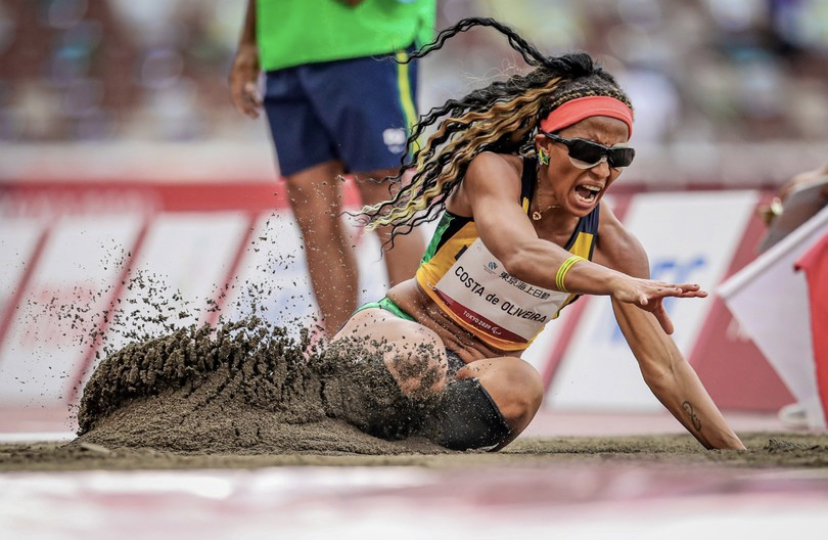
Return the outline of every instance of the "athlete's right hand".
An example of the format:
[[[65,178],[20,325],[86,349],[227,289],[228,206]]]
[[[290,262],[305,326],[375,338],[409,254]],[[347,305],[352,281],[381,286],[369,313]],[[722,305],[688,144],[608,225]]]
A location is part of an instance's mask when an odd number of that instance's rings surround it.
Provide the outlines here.
[[[258,79],[260,71],[258,48],[254,45],[242,45],[237,52],[232,65],[228,80],[233,104],[238,111],[254,119],[258,118],[260,109],[262,105],[262,97],[258,88]]]
[[[707,296],[707,292],[702,290],[699,284],[674,284],[666,282],[647,279],[640,279],[624,275],[615,282],[611,295],[615,300],[634,305],[653,314],[666,334],[672,334],[675,329],[663,305],[663,300],[668,297],[687,298],[703,298]]]

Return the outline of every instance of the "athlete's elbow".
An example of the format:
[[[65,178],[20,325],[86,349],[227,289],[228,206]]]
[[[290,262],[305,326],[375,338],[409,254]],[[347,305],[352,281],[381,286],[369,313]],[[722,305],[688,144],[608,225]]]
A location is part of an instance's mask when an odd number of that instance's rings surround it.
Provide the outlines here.
[[[513,249],[505,254],[502,254],[500,258],[506,272],[512,276],[523,281],[527,281],[531,277],[534,264],[531,259],[524,250],[517,249]]]
[[[652,362],[641,362],[640,367],[643,378],[645,382],[652,392],[658,395],[675,387],[676,375],[671,363],[650,361]]]

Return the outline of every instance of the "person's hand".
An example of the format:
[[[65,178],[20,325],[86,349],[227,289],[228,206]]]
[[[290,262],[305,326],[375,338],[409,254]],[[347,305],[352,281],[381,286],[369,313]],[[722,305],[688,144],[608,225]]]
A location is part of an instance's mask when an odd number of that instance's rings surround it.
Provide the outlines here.
[[[663,300],[668,297],[687,298],[702,298],[707,297],[707,292],[703,291],[699,284],[673,284],[667,282],[635,278],[623,275],[613,289],[612,296],[617,301],[634,305],[653,314],[666,334],[672,334],[675,329],[663,305]]]
[[[233,104],[238,111],[254,119],[258,118],[260,109],[262,105],[262,98],[258,89],[258,79],[260,71],[258,49],[253,45],[240,46],[234,59],[228,80]]]
[[[783,203],[792,191],[799,186],[810,183],[820,178],[828,175],[828,164],[826,164],[820,168],[798,174],[781,186],[778,191],[777,196]],[[823,197],[828,197],[828,185],[822,193]]]
[[[778,190],[776,195],[769,205],[760,205],[757,209],[757,214],[766,226],[770,226],[774,219],[782,213],[783,209],[783,204],[790,194],[798,187],[815,181],[822,177],[828,176],[828,163],[819,168],[798,174],[783,184]],[[822,190],[821,195],[824,199],[828,199],[828,184]]]

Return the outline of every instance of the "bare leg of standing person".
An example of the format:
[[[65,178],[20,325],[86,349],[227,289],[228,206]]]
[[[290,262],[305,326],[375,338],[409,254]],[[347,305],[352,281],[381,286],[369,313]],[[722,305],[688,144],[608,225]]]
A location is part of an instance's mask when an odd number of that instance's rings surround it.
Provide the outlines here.
[[[393,248],[384,254],[390,285],[393,286],[414,276],[425,249],[424,241],[420,230],[415,229],[409,234],[399,235],[395,238]],[[374,205],[387,200],[390,196],[387,182],[379,183],[370,179],[379,180],[396,174],[397,170],[385,170],[372,173],[356,175],[357,184],[364,205]],[[383,244],[390,238],[390,227],[380,227],[376,231],[380,239]]]
[[[285,177],[288,195],[293,212],[303,238],[305,254],[313,290],[323,318],[323,324],[327,334],[332,336],[345,323],[356,308],[358,287],[358,272],[354,250],[341,217],[342,209],[342,194],[337,177],[342,174],[342,165],[336,161],[329,161]]]

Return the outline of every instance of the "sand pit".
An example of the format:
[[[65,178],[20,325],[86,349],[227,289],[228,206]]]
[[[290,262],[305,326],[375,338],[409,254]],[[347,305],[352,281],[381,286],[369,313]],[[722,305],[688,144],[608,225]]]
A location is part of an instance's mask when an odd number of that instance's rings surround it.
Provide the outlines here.
[[[520,438],[501,452],[450,452],[430,453],[428,447],[415,448],[406,444],[375,440],[355,429],[349,431],[340,424],[322,422],[313,429],[331,428],[331,433],[320,435],[326,443],[313,449],[300,449],[291,452],[271,453],[260,450],[212,452],[196,451],[164,451],[151,448],[111,448],[78,440],[65,444],[52,443],[0,445],[0,472],[33,471],[194,469],[282,467],[287,466],[314,466],[361,467],[408,466],[432,468],[477,467],[548,467],[558,465],[609,465],[665,466],[672,468],[724,468],[763,469],[828,468],[828,435],[789,433],[739,433],[748,448],[744,452],[706,451],[688,435],[658,435],[615,437]],[[331,438],[352,438],[340,446],[330,444]]]
[[[367,346],[348,341],[325,347],[311,346],[307,331],[294,340],[285,328],[272,326],[255,317],[243,321],[210,327],[180,329],[167,336],[135,342],[105,358],[85,387],[78,415],[79,437],[72,445],[92,445],[109,448],[149,448],[156,451],[259,454],[312,453],[395,454],[415,452],[439,453],[444,450],[413,433],[430,402],[403,397],[381,359],[382,344]]]

